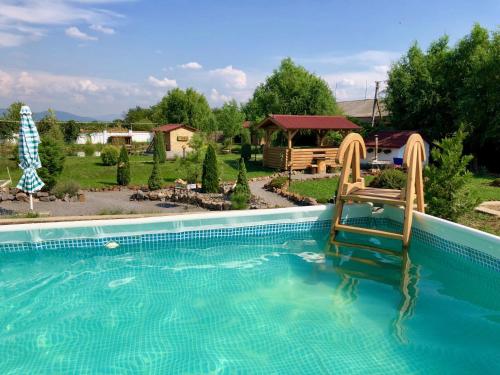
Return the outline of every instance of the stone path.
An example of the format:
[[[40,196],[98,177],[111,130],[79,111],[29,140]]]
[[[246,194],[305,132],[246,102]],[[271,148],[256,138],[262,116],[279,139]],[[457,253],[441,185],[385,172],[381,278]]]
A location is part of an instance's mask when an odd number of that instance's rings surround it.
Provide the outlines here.
[[[497,217],[500,218],[500,201],[487,201],[482,203],[477,207],[475,209],[476,211],[492,215]]]

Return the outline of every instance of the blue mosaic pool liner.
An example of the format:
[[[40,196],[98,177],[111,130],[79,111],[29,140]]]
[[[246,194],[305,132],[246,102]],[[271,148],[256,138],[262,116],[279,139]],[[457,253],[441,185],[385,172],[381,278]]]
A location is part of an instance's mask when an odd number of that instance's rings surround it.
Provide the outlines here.
[[[6,253],[24,251],[33,251],[101,247],[112,241],[118,242],[122,246],[130,246],[160,242],[194,240],[200,240],[210,238],[227,238],[245,236],[265,236],[292,232],[297,233],[313,231],[329,231],[331,224],[331,220],[321,220],[319,221],[308,221],[292,223],[282,223],[212,229],[196,230],[179,232],[151,233],[129,236],[120,236],[97,238],[55,240],[29,243],[6,243],[0,244],[0,253]],[[471,262],[500,272],[500,260],[490,255],[464,245],[459,244],[415,228],[412,235],[412,240],[421,242],[431,247],[457,256]],[[386,218],[360,217],[352,218],[342,221],[346,224],[370,227],[383,227],[396,232],[402,232],[402,223]]]

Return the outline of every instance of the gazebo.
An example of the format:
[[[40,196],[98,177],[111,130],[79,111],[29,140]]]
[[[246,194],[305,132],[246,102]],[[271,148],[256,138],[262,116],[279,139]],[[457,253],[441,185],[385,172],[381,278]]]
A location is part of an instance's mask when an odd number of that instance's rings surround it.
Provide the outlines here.
[[[302,170],[310,168],[320,173],[326,172],[326,166],[337,166],[335,161],[337,154],[338,148],[323,146],[325,137],[329,131],[338,131],[344,133],[360,130],[360,127],[343,116],[290,115],[270,115],[257,126],[265,132],[265,142],[263,152],[263,165],[271,168],[275,168],[281,170]],[[293,147],[293,139],[297,133],[302,130],[313,131],[316,135],[316,144],[306,147]],[[285,134],[287,141],[287,146],[272,146],[271,141],[272,135],[277,131],[281,131]]]

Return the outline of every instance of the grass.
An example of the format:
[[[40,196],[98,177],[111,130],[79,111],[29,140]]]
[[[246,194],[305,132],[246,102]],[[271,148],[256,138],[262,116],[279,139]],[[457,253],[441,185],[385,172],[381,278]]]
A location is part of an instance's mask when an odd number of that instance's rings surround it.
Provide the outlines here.
[[[314,198],[320,203],[326,203],[333,197],[337,190],[338,182],[338,177],[314,180],[293,181],[289,188],[289,191],[300,194],[300,195]],[[372,176],[366,176],[366,182],[369,183],[373,178]]]
[[[116,185],[116,166],[103,166],[100,157],[82,157],[68,156],[66,159],[63,172],[58,181],[77,181],[82,188],[94,188],[107,187]],[[153,167],[152,156],[144,156],[130,155],[131,175],[131,181],[130,185],[146,185]],[[235,154],[218,155],[222,181],[232,181],[236,180],[238,172],[238,165],[239,155]],[[183,173],[179,172],[177,164],[173,161],[169,161],[160,165],[161,173],[165,184],[172,184],[177,178],[183,178]],[[7,178],[7,172],[6,168],[9,167],[14,184],[16,184],[21,175],[21,171],[17,166],[14,161],[3,158],[0,161],[0,179]],[[268,168],[262,167],[260,159],[256,162],[252,160],[247,163],[247,174],[248,178],[263,176],[272,174],[274,170]]]
[[[290,191],[314,198],[320,203],[324,203],[331,199],[337,190],[338,178],[330,179],[298,181],[293,182],[289,189]],[[472,211],[460,218],[458,222],[471,227],[497,235],[500,235],[500,221],[497,217]],[[489,185],[494,180],[494,176],[474,176],[470,182],[469,189],[478,197],[481,202],[495,200],[500,200],[500,188]],[[367,184],[373,178],[368,175]]]

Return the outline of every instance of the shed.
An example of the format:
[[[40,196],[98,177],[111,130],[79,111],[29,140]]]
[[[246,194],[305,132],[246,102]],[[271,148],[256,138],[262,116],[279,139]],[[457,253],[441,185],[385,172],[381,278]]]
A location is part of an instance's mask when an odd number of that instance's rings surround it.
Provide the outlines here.
[[[192,150],[189,145],[189,141],[190,141],[193,135],[196,131],[198,130],[190,126],[182,124],[166,124],[153,129],[156,134],[160,133],[164,136],[164,140],[167,156],[168,159],[172,159],[178,156],[185,156],[186,153]],[[148,150],[152,149],[153,140],[150,146]]]
[[[265,131],[265,142],[263,152],[263,165],[272,168],[283,170],[287,169],[296,170],[303,170],[309,168],[314,169],[320,173],[325,172],[327,166],[336,166],[336,159],[338,148],[334,147],[324,147],[324,139],[329,131],[338,131],[344,133],[360,130],[359,126],[353,123],[343,116],[298,115],[270,115],[257,126]],[[314,144],[311,144],[305,147],[293,147],[293,139],[299,131],[308,131],[312,132],[316,135]],[[287,142],[287,146],[273,146],[271,142],[272,134],[280,130],[285,135]]]
[[[407,130],[394,131],[392,130],[386,130],[382,131],[379,131],[366,138],[365,143],[367,150],[367,157],[363,161],[363,163],[368,164],[376,160],[391,163],[397,165],[401,165],[407,140],[413,134],[418,133],[417,131]],[[426,158],[426,162],[429,158],[429,142],[424,138],[424,143]]]

